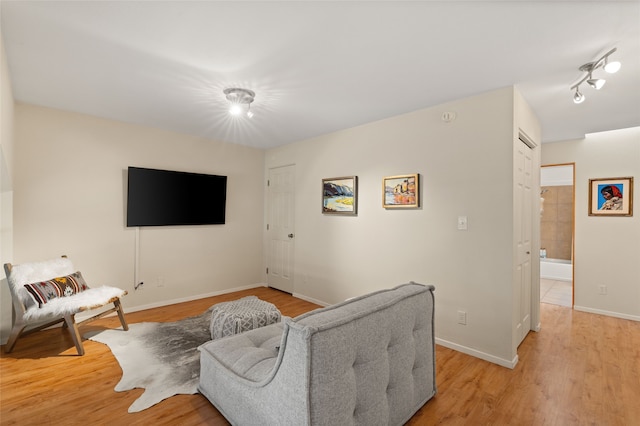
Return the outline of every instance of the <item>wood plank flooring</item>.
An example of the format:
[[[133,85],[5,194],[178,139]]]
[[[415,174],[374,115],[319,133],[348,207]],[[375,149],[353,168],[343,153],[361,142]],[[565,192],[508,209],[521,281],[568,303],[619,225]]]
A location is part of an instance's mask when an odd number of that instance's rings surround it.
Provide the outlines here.
[[[436,348],[438,394],[419,411],[408,424],[417,425],[640,425],[640,323],[575,311],[565,307],[541,304],[542,330],[538,333],[530,333],[518,350],[520,360],[515,369],[511,370],[440,346]],[[78,357],[68,332],[54,328],[19,339],[13,352],[0,357],[0,425],[228,425],[226,421],[202,395],[181,395],[170,398],[140,413],[127,414],[127,408],[143,391],[139,390],[117,393],[113,389],[121,377],[120,367],[108,348],[100,343],[84,340],[86,356]],[[128,314],[128,323],[148,321],[172,321],[199,314],[215,303],[252,295],[276,304],[284,315],[296,316],[318,306],[273,289],[259,288]],[[81,333],[94,329],[118,327],[118,318],[104,318],[81,328]]]

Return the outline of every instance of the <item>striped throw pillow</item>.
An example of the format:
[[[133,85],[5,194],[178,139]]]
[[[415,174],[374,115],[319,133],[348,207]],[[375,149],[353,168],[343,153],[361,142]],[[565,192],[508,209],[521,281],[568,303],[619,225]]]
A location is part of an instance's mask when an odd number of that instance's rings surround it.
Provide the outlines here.
[[[85,290],[89,288],[86,284],[80,272],[78,271],[70,275],[56,278],[46,281],[23,285],[40,308],[41,308],[48,302],[56,298],[63,297],[67,297]]]

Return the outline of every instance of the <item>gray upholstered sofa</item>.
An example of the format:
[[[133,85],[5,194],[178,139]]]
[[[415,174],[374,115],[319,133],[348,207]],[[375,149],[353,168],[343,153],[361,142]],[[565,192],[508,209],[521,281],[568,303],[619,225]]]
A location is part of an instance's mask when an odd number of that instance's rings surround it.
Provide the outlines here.
[[[201,371],[199,390],[234,425],[402,425],[436,393],[434,330],[433,326],[434,310],[433,287],[410,283],[388,290],[383,290],[310,312],[294,318],[285,318],[282,322],[209,342],[201,346]]]

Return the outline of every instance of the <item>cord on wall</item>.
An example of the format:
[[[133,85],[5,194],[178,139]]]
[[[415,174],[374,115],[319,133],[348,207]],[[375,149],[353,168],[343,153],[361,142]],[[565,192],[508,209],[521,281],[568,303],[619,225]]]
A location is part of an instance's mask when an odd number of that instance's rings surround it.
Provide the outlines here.
[[[138,290],[144,283],[139,281],[139,234],[140,228],[136,226],[135,230],[134,245],[135,243],[134,252],[134,290]]]

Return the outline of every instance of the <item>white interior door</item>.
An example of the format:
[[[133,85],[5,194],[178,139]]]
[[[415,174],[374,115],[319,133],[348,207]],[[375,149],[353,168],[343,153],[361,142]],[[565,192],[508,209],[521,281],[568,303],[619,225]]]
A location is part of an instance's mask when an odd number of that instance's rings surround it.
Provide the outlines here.
[[[294,229],[294,201],[295,165],[270,169],[269,173],[268,186],[267,251],[267,282],[269,286],[292,294],[294,287],[293,275],[295,234]]]
[[[518,146],[515,160],[515,182],[516,186],[515,197],[515,210],[514,218],[516,222],[517,254],[515,280],[516,293],[518,297],[518,311],[516,328],[517,346],[521,343],[531,329],[531,315],[532,267],[531,262],[533,214],[533,196],[532,192],[533,178],[533,153],[531,148],[522,141]]]

